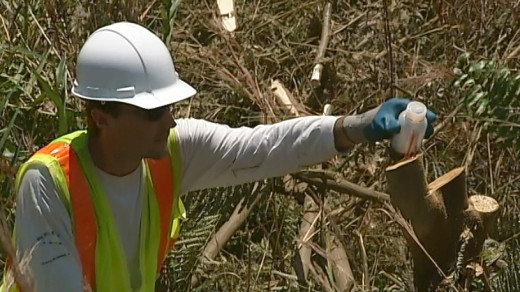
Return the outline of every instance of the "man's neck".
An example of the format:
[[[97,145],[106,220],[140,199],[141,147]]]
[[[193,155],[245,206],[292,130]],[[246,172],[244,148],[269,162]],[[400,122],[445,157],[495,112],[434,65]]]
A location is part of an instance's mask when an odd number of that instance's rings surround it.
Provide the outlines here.
[[[88,150],[95,166],[107,173],[116,176],[124,176],[129,174],[139,167],[141,160],[141,158],[125,154],[125,152],[116,147],[114,147],[99,137],[88,136]]]

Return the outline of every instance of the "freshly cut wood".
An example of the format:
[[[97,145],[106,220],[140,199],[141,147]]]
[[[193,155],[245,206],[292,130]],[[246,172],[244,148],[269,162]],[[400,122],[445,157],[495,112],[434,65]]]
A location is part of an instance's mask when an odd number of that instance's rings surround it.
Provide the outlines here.
[[[470,210],[473,210],[480,214],[484,225],[484,229],[487,235],[494,229],[496,220],[498,216],[499,206],[498,202],[493,198],[488,196],[482,195],[474,195],[469,197],[469,204]]]
[[[321,83],[321,78],[323,69],[323,65],[320,63],[318,64],[316,64],[313,68],[311,78],[311,83],[314,87],[318,87]]]
[[[462,212],[468,208],[468,201],[466,187],[465,167],[458,167],[438,178],[428,186],[429,194],[433,194],[437,192],[441,192],[442,199],[446,209],[447,216],[451,217],[459,215]]]
[[[235,18],[236,13],[234,9],[234,0],[217,0],[217,3],[219,11],[219,15],[221,19],[223,27],[228,31],[231,32],[235,31],[237,27],[236,16]]]
[[[325,104],[323,111],[323,115],[326,116],[331,115],[333,108],[334,107],[330,104]]]
[[[276,79],[272,81],[271,86],[271,90],[277,99],[278,103],[284,108],[288,111],[295,116],[300,116],[300,113],[296,105],[297,103],[292,95],[279,80]]]
[[[497,201],[493,198],[488,196],[480,195],[474,195],[470,197],[469,198],[470,206],[476,211],[482,214],[488,215],[495,214],[499,209],[499,205]]]

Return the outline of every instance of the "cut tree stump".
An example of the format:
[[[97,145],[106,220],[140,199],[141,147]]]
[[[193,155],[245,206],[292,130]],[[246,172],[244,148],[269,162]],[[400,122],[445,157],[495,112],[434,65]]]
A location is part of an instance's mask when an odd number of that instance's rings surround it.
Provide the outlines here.
[[[414,263],[414,283],[417,291],[434,291],[443,279],[442,274],[447,274],[454,268],[461,244],[461,238],[465,238],[464,260],[469,261],[480,253],[484,241],[494,227],[499,207],[498,202],[489,196],[475,195],[468,198],[466,187],[465,167],[456,168],[428,184],[425,177],[421,153],[390,166],[386,170],[388,189],[392,204],[398,208],[405,219],[409,220],[422,249],[413,237],[406,233],[407,241],[410,247]],[[466,236],[460,237],[467,230],[473,234],[468,241]],[[428,252],[429,256],[425,254],[424,250]],[[437,266],[443,271],[438,271]]]

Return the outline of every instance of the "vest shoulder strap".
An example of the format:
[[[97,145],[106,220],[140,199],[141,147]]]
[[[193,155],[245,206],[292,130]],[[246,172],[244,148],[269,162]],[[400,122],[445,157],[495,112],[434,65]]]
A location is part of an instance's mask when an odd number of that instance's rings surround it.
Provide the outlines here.
[[[71,216],[75,239],[76,247],[81,260],[83,276],[86,282],[92,286],[95,281],[95,251],[97,236],[97,230],[96,217],[87,180],[84,174],[80,163],[77,154],[71,146],[72,141],[81,136],[87,133],[84,131],[79,131],[59,138],[37,152],[38,155],[49,155],[57,159],[61,167],[62,173],[66,180],[66,184],[60,183],[59,189],[67,189],[69,200],[69,211]],[[53,177],[60,177],[56,170],[50,170]],[[86,141],[85,138],[80,140]]]
[[[90,196],[88,184],[78,159],[77,154],[71,146],[72,141],[81,136],[85,135],[86,131],[77,131],[61,137],[55,140],[46,146],[37,151],[27,162],[23,164],[18,173],[16,181],[17,190],[25,173],[31,165],[38,164],[44,165],[47,168],[70,215],[72,220],[72,226],[75,236],[75,243],[81,260],[83,275],[87,283],[95,283],[95,268],[94,270],[95,251],[97,232],[96,224],[90,222],[96,222],[96,218]]]
[[[174,128],[170,134],[168,143],[169,151],[169,155],[161,159],[147,159],[147,163],[149,168],[160,211],[160,228],[161,236],[158,259],[157,273],[159,273],[162,265],[168,253],[172,248],[179,234],[180,224],[179,220],[185,216],[185,212],[184,207],[180,198],[180,188],[182,176],[182,166],[176,132]]]

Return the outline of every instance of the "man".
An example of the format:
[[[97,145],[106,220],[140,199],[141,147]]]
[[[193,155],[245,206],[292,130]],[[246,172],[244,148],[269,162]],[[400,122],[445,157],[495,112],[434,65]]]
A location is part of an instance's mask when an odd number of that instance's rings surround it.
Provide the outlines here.
[[[293,172],[303,167],[325,161],[358,143],[388,138],[399,131],[398,116],[409,101],[395,98],[364,114],[346,117],[309,117],[293,119],[272,125],[233,129],[227,126],[194,119],[174,120],[170,111],[171,104],[193,96],[196,92],[191,86],[179,79],[166,46],[153,34],[139,25],[124,22],[103,27],[92,34],[82,48],[77,61],[77,79],[71,92],[87,103],[88,132],[80,131],[59,138],[37,152],[20,170],[17,178],[16,245],[20,254],[29,256],[28,264],[33,278],[36,291],[154,291],[155,280],[163,259],[178,235],[180,218],[185,214],[179,194],[205,188],[234,185]],[[432,133],[433,112],[428,112],[428,134]]]

